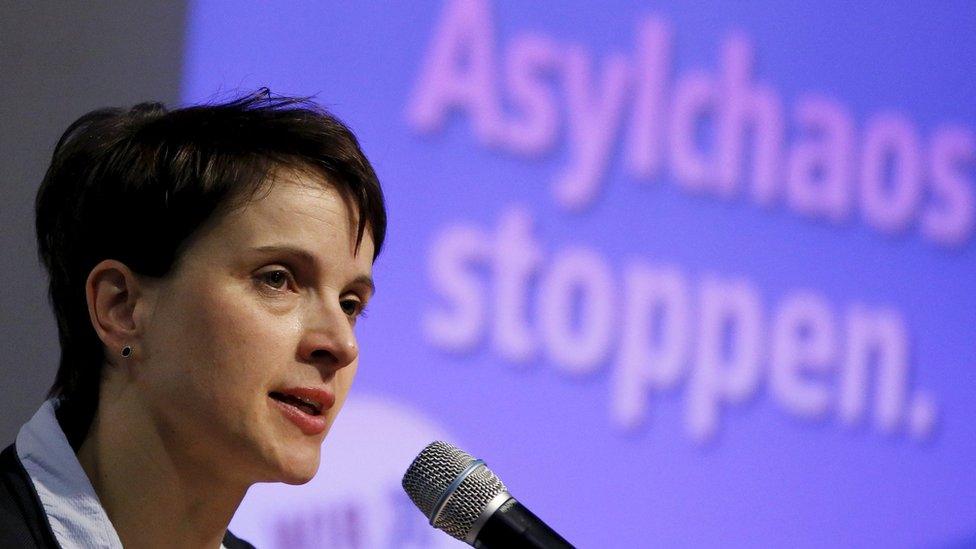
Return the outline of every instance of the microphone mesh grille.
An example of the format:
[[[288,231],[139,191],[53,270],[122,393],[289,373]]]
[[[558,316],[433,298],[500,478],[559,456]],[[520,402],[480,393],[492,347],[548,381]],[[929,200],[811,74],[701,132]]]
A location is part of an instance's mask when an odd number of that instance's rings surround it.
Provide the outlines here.
[[[425,516],[429,517],[437,503],[449,486],[474,458],[469,454],[446,442],[438,441],[430,444],[417,456],[403,477],[403,488]],[[498,494],[508,490],[492,471],[482,465],[470,473],[447,499],[434,526],[463,541],[489,502]]]
[[[491,470],[482,465],[465,478],[447,501],[434,526],[463,541],[489,502],[498,494],[507,490],[505,486]]]

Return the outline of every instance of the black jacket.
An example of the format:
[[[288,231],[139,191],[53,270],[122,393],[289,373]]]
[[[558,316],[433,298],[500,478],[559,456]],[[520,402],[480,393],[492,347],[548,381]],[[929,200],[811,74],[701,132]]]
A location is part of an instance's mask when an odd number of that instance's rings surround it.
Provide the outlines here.
[[[0,453],[0,547],[35,548],[51,548],[56,549],[60,547],[53,533],[31,479],[16,454],[15,446],[12,444]],[[222,543],[229,549],[254,549],[251,544],[238,538],[227,532]]]

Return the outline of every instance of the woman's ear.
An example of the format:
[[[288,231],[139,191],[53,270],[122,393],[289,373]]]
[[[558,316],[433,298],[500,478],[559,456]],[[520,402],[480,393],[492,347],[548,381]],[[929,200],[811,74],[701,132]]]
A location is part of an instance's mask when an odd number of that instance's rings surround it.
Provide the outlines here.
[[[127,358],[133,355],[138,348],[136,341],[142,333],[141,319],[135,312],[140,299],[144,299],[144,292],[140,285],[139,277],[124,264],[115,260],[103,260],[90,271],[85,287],[87,303],[91,322],[98,336],[109,351],[106,356],[111,357],[123,356]],[[125,347],[129,348],[128,353],[122,353]]]

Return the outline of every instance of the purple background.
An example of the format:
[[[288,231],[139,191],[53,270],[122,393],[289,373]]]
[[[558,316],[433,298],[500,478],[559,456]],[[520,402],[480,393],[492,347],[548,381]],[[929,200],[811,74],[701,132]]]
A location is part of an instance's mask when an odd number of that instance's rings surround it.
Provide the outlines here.
[[[974,425],[976,286],[973,238],[951,249],[931,243],[913,229],[891,236],[872,229],[857,217],[841,225],[801,217],[782,205],[763,209],[743,198],[727,200],[684,192],[667,168],[649,182],[629,174],[618,142],[596,201],[582,212],[568,211],[555,200],[549,184],[568,160],[563,106],[555,147],[528,158],[479,142],[468,113],[457,109],[440,130],[422,135],[408,120],[407,111],[435,32],[450,2],[286,4],[197,1],[189,7],[182,99],[195,102],[264,85],[281,94],[312,95],[354,128],[384,184],[391,216],[387,248],[376,264],[378,295],[359,331],[363,356],[355,390],[396,399],[422,411],[465,441],[470,452],[487,460],[519,499],[580,547],[675,546],[905,547],[962,544],[976,533],[976,439]],[[635,431],[621,431],[612,422],[610,379],[617,343],[594,373],[568,376],[542,352],[525,364],[508,361],[493,350],[487,329],[480,343],[455,352],[436,346],[424,329],[423,316],[449,304],[427,274],[433,242],[455,223],[493,232],[504,213],[517,205],[529,213],[548,268],[554,253],[576,245],[594,251],[606,264],[619,291],[624,266],[633,260],[676,266],[695,290],[705,274],[749,280],[758,290],[766,318],[785,295],[806,288],[824,297],[838,317],[853,302],[892,307],[904,316],[911,352],[909,389],[922,388],[937,404],[937,424],[925,438],[878,432],[869,416],[861,426],[843,426],[834,411],[813,420],[799,418],[778,405],[763,383],[749,402],[724,409],[718,435],[702,445],[687,434],[684,413],[687,383],[650,396],[648,419]],[[975,118],[976,14],[967,3],[810,4],[699,2],[650,5],[619,1],[538,3],[490,2],[501,81],[501,53],[512,38],[525,32],[585,48],[599,66],[614,51],[632,57],[639,21],[653,13],[669,23],[674,34],[671,78],[695,70],[717,73],[722,42],[735,30],[750,38],[755,54],[752,80],[764,82],[779,92],[791,144],[792,108],[800,97],[814,92],[834,99],[851,113],[858,147],[863,141],[865,122],[877,113],[898,112],[914,124],[922,145],[944,123],[972,131]],[[972,161],[961,169],[973,193]],[[548,81],[560,105],[565,105],[561,86]],[[622,315],[622,293],[613,304],[617,321]]]

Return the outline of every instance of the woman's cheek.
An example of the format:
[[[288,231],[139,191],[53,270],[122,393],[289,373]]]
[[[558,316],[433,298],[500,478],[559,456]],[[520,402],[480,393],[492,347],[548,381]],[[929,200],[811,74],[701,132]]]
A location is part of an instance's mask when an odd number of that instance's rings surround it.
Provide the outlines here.
[[[358,370],[358,358],[353,363],[341,369],[337,373],[337,397],[335,409],[337,415],[340,410],[350,390],[356,374]]]
[[[249,379],[261,384],[265,391],[268,385],[280,383],[296,362],[298,345],[305,324],[299,296],[290,296],[285,299],[252,296],[248,299],[241,299],[227,305],[227,314],[213,320],[220,323],[219,334],[215,334],[225,356],[233,358],[232,363],[221,365],[228,370],[232,370],[242,379]]]

